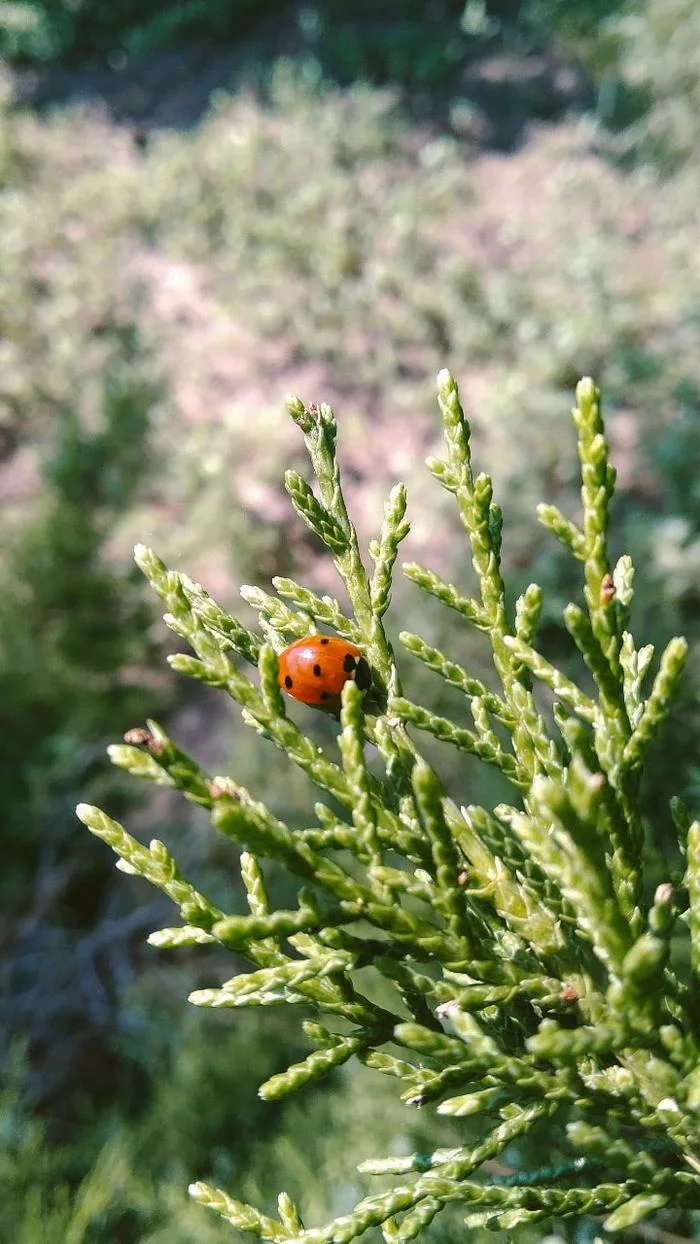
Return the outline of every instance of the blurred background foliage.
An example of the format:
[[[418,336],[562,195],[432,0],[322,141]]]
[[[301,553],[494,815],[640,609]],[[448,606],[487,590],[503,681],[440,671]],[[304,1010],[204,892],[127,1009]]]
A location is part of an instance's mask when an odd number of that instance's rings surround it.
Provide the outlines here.
[[[287,1187],[315,1221],[352,1204],[362,1184],[353,1167],[362,1156],[454,1141],[447,1128],[396,1105],[391,1084],[346,1067],[320,1095],[276,1106],[259,1103],[255,1085],[302,1053],[298,1031],[277,1011],[239,1017],[188,1013],[184,993],[221,969],[203,956],[149,952],[143,938],[169,916],[75,826],[76,800],[98,800],[145,836],[163,836],[198,883],[231,899],[237,888],[234,859],[189,807],[135,788],[105,766],[104,745],[149,714],[163,715],[176,737],[215,772],[229,770],[294,825],[304,825],[313,794],[305,779],[245,732],[224,703],[174,682],[162,660],[168,640],[130,564],[133,541],[146,540],[233,606],[239,584],[288,573],[337,592],[318,550],[290,515],[280,483],[286,464],[304,469],[297,432],[279,413],[286,391],[335,404],[349,500],[364,539],[377,530],[383,497],[397,477],[408,482],[413,532],[406,553],[467,584],[470,558],[446,496],[437,493],[421,462],[440,447],[432,384],[439,366],[455,370],[473,423],[477,467],[493,471],[505,513],[505,554],[513,597],[533,578],[547,589],[540,643],[564,666],[572,656],[560,623],[561,606],[580,591],[575,572],[533,522],[540,498],[577,512],[576,462],[568,411],[576,378],[588,371],[603,385],[620,482],[613,543],[637,562],[636,637],[660,643],[682,630],[697,655],[700,626],[700,255],[698,217],[700,122],[700,10],[694,1],[420,0],[288,2],[3,0],[0,7],[0,239],[0,713],[2,1088],[0,1099],[0,1237],[21,1244],[213,1244],[232,1235],[185,1197],[189,1179],[209,1178],[260,1204]],[[668,796],[681,791],[698,803],[698,656],[693,658],[683,703],[648,766],[648,846],[662,880],[678,867],[668,849]],[[485,647],[397,583],[395,616],[479,672],[487,670]],[[475,802],[493,797],[490,776],[437,748],[435,762],[456,796]],[[460,712],[428,674],[404,661],[408,693]],[[335,725],[299,709],[319,741],[332,742]],[[665,1227],[689,1236],[693,1226],[668,1213]],[[512,1167],[532,1165],[533,1154],[510,1154]]]

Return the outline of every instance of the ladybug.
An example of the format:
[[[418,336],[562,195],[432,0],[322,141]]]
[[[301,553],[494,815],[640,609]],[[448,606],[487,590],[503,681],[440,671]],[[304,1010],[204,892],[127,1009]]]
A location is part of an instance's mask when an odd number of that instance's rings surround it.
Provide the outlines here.
[[[335,713],[340,710],[342,688],[349,679],[353,679],[364,693],[372,686],[371,670],[366,659],[355,645],[339,638],[316,634],[304,637],[294,642],[283,651],[279,658],[279,684],[288,694],[302,703]]]

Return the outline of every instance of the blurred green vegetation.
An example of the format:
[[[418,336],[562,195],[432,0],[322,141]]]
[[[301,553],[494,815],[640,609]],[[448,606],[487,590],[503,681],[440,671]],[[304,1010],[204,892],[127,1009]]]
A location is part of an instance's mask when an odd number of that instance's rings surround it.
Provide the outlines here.
[[[484,5],[471,3],[465,32],[462,27],[464,0],[386,0],[380,10],[368,0],[322,0],[302,5],[291,0],[178,0],[165,9],[155,0],[117,0],[107,7],[90,0],[3,0],[0,53],[21,63],[85,62],[137,55],[192,39],[217,39],[245,34],[264,23],[278,23],[298,28],[300,35],[314,45],[326,68],[346,82],[364,76],[374,81],[399,80],[407,83],[435,85],[464,56],[468,31],[490,30],[503,19],[548,28],[566,6],[560,3],[538,4],[536,0],[496,0]],[[576,25],[588,29],[600,19],[599,6],[590,2],[581,6],[582,14]]]
[[[465,68],[486,52],[521,55],[553,47],[577,59],[585,68],[595,95],[597,113],[606,124],[624,130],[627,149],[648,159],[684,160],[698,147],[699,73],[687,48],[697,45],[699,14],[694,0],[588,0],[573,5],[567,0],[386,0],[379,10],[372,0],[179,0],[165,7],[154,0],[117,0],[108,6],[91,0],[2,0],[0,7],[0,56],[20,67],[108,66],[120,71],[149,54],[187,48],[193,43],[214,49],[228,41],[248,41],[243,60],[267,64],[271,37],[276,54],[282,42],[292,54],[312,57],[325,78],[345,85],[360,80],[379,85],[392,84],[434,106],[458,95]],[[536,114],[537,89],[528,99]]]
[[[122,566],[109,566],[102,554],[120,512],[133,503],[148,464],[148,417],[157,391],[151,378],[139,375],[132,365],[138,335],[133,324],[113,334],[115,352],[107,362],[98,418],[93,427],[75,406],[56,409],[54,425],[43,441],[43,457],[37,478],[25,482],[34,492],[7,522],[0,569],[0,729],[4,741],[0,761],[0,782],[4,803],[4,844],[9,850],[9,867],[3,870],[0,886],[2,908],[16,916],[21,910],[23,892],[35,871],[45,835],[47,815],[58,785],[73,788],[88,778],[95,763],[90,741],[144,710],[147,695],[156,690],[141,685],[142,669],[154,660],[154,645],[150,637],[151,612],[136,576]]]
[[[230,720],[213,719],[162,675],[162,633],[130,565],[130,544],[143,538],[229,599],[243,579],[264,585],[273,573],[323,576],[304,534],[290,519],[279,488],[284,465],[300,465],[296,440],[278,412],[291,379],[307,398],[334,400],[358,524],[373,535],[390,482],[408,481],[415,556],[467,583],[462,536],[420,464],[435,442],[433,374],[451,366],[469,400],[477,461],[494,472],[506,519],[506,554],[514,596],[532,578],[545,586],[544,639],[558,662],[570,657],[558,615],[575,588],[568,566],[533,522],[535,503],[544,497],[573,512],[577,504],[568,408],[575,379],[590,371],[603,386],[620,480],[614,539],[638,564],[636,632],[658,643],[681,630],[697,654],[700,625],[700,377],[697,5],[691,0],[569,5],[557,0],[413,4],[282,3],[69,4],[0,4],[0,51],[19,68],[136,61],[162,48],[251,36],[251,86],[216,100],[199,127],[133,134],[84,106],[36,116],[3,87],[0,109],[0,523],[0,748],[3,1049],[13,1049],[0,1106],[0,1236],[23,1244],[134,1241],[211,1244],[230,1235],[186,1199],[187,1181],[211,1177],[257,1202],[286,1184],[313,1217],[337,1213],[370,1130],[377,1153],[422,1144],[429,1127],[346,1074],[321,1097],[280,1109],[259,1103],[254,1087],[294,1052],[277,1014],[227,1024],[185,1012],[189,959],[144,951],[143,934],[160,922],[73,823],[78,797],[119,807],[138,796],[103,765],[104,743],[152,713],[176,713],[190,747],[255,790],[271,791],[288,821],[302,825],[311,787]],[[530,139],[509,156],[481,150],[480,104],[464,74],[482,55],[517,60],[566,50],[588,78],[591,109],[574,113],[551,85],[515,94]],[[648,767],[649,844],[665,877],[668,795],[684,791],[697,802],[698,657],[691,658],[685,701]],[[132,812],[143,832],[185,841],[190,865],[236,888],[229,850],[205,837],[197,820],[158,802]],[[479,640],[448,632],[407,586],[394,615],[479,671]],[[261,67],[260,21],[297,33],[301,59]],[[483,777],[441,751],[435,762],[456,794],[484,800]],[[415,123],[389,86],[423,94],[445,124]],[[406,659],[406,690],[439,706],[442,690]]]

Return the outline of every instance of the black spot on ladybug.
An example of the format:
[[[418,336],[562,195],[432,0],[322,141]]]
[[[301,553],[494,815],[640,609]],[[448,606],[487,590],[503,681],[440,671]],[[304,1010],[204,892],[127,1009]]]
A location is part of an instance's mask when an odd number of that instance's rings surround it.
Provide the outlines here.
[[[317,677],[321,677],[322,672],[320,664],[316,663],[313,667],[313,674]]]
[[[357,660],[351,653],[347,653],[344,657],[343,666],[344,671],[349,674],[355,670],[357,664]]]
[[[368,691],[372,684],[372,678],[370,666],[364,657],[360,657],[357,663],[355,678],[355,682],[361,691]]]
[[[320,700],[325,701],[329,699],[329,693],[326,691],[322,691],[320,694]]]
[[[288,690],[292,688],[293,684],[293,679],[290,675],[286,675],[285,680],[285,686]]]
[[[329,638],[327,637],[322,637],[320,641],[321,645],[327,645],[329,642]]]

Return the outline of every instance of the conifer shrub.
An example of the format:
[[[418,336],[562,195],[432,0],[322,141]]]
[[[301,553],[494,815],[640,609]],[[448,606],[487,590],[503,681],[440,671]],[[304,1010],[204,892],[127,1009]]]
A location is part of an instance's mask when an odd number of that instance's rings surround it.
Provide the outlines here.
[[[582,517],[576,522],[551,504],[539,506],[538,517],[580,568],[581,597],[564,608],[563,621],[582,663],[576,681],[549,662],[537,643],[543,593],[533,582],[510,608],[501,568],[501,516],[489,476],[472,472],[469,430],[451,374],[437,377],[446,449],[428,468],[455,500],[471,551],[477,590],[452,584],[421,564],[402,567],[410,581],[487,637],[494,673],[488,684],[416,634],[401,632],[402,647],[464,698],[471,722],[441,716],[406,697],[384,623],[400,544],[408,532],[406,490],[399,484],[391,491],[368,573],[343,499],[333,411],[291,399],[288,411],[304,435],[318,486],[290,470],[285,481],[293,506],[331,554],[351,607],[283,578],[241,592],[259,614],[259,631],[249,630],[186,574],[169,570],[149,548],[137,546],[136,561],[166,606],[165,621],[194,651],[169,657],[173,669],[227,692],[240,706],[243,720],[305,773],[322,793],[297,832],[230,776],[210,775],[154,722],[134,729],[110,753],[117,767],[181,793],[210,812],[213,827],[241,848],[240,871],[249,911],[243,915],[223,911],[187,879],[162,841],[143,846],[102,810],[82,804],[79,818],[117,853],[120,870],[146,878],[179,907],[180,923],[150,935],[155,947],[222,947],[251,965],[220,984],[192,992],[190,1002],[199,1007],[302,1006],[310,1053],[260,1085],[262,1100],[275,1101],[312,1084],[352,1059],[393,1080],[408,1110],[432,1113],[460,1131],[461,1143],[429,1152],[368,1154],[361,1169],[379,1184],[349,1212],[320,1227],[304,1227],[299,1207],[282,1191],[275,1219],[209,1183],[193,1182],[190,1194],[236,1228],[265,1240],[343,1244],[379,1227],[387,1243],[416,1239],[449,1205],[469,1226],[509,1230],[596,1215],[608,1232],[622,1231],[661,1211],[687,1217],[700,1208],[700,1018],[694,979],[700,963],[700,825],[679,798],[664,812],[669,849],[661,882],[645,863],[642,780],[650,746],[669,713],[686,662],[687,642],[673,637],[655,664],[652,645],[636,643],[629,629],[634,570],[627,554],[610,562],[607,527],[616,474],[609,461],[598,391],[590,378],[578,383],[574,413],[582,480]],[[363,650],[373,677],[367,696],[352,679],[342,689],[336,754],[300,730],[279,682],[279,655],[297,637],[328,631]],[[467,790],[444,790],[436,742],[495,769],[510,794],[492,807],[469,804]],[[285,909],[270,902],[267,883],[272,863],[299,884],[296,903]],[[539,1157],[507,1175],[501,1158],[534,1153]]]
[[[58,1127],[75,1127],[77,1094],[104,1103],[104,1092],[118,1094],[104,1067],[119,1062],[119,1105],[125,1105],[129,1063],[119,1038],[118,1000],[124,989],[124,965],[133,937],[128,927],[133,912],[120,923],[108,898],[116,889],[112,871],[76,829],[73,808],[79,793],[108,798],[123,809],[132,799],[134,786],[107,764],[102,753],[117,718],[125,724],[158,701],[163,712],[173,699],[159,672],[162,653],[153,633],[153,609],[141,576],[116,548],[123,513],[141,494],[157,464],[150,436],[151,413],[162,396],[162,386],[145,367],[138,329],[125,325],[113,337],[100,388],[88,399],[79,389],[72,404],[56,410],[52,427],[15,460],[3,463],[2,532],[0,552],[0,778],[4,863],[0,880],[0,1061],[5,1069],[9,1050],[17,1043],[26,1050],[23,1109],[31,1107]],[[16,1130],[3,1115],[4,1072],[0,1077],[0,1132],[20,1135],[25,1117]],[[0,1216],[0,1238],[15,1238],[5,1233],[6,1219]],[[6,1167],[0,1181],[11,1199]],[[29,1147],[36,1132],[27,1122]]]

